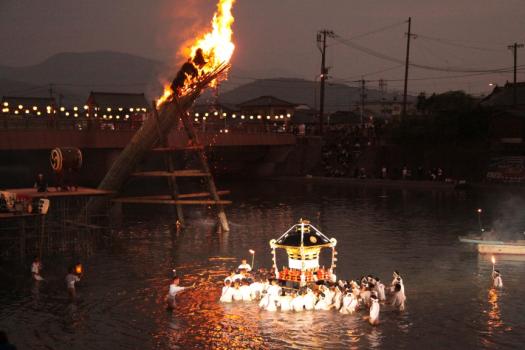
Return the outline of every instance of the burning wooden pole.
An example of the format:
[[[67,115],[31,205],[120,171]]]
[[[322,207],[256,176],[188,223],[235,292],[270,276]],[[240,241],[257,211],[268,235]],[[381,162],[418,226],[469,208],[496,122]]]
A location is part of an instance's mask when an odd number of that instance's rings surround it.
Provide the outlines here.
[[[151,117],[146,119],[141,127],[135,134],[132,139],[115,161],[97,188],[102,190],[118,192],[137,166],[151,149],[164,138],[167,136],[180,117],[182,119],[189,134],[191,133],[187,126],[187,111],[202,91],[222,74],[226,72],[229,68],[229,64],[224,64],[209,73],[202,75],[195,84],[192,84],[182,96],[169,98],[165,102],[161,104],[158,113],[158,118]],[[92,199],[88,204],[87,209],[91,212],[99,210],[102,204],[100,200]],[[228,231],[229,229],[223,209],[219,207],[219,218],[222,229]],[[217,192],[214,184],[209,187],[214,200],[218,200]],[[202,162],[202,155],[200,159]]]

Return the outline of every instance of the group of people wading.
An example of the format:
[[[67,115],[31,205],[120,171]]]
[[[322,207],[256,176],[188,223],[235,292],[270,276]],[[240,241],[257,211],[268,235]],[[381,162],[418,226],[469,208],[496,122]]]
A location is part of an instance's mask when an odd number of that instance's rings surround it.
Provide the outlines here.
[[[310,286],[297,289],[282,287],[277,279],[270,277],[266,270],[262,269],[253,274],[250,266],[244,259],[242,264],[225,278],[220,300],[224,303],[257,301],[260,309],[268,311],[299,312],[314,310],[334,310],[344,314],[353,314],[360,310],[369,310],[366,318],[370,324],[375,325],[379,324],[380,304],[388,304],[395,310],[404,311],[406,300],[404,281],[399,272],[394,271],[392,283],[387,288],[378,277],[370,275],[364,276],[358,280],[330,282],[320,281]],[[387,302],[387,292],[390,296]]]

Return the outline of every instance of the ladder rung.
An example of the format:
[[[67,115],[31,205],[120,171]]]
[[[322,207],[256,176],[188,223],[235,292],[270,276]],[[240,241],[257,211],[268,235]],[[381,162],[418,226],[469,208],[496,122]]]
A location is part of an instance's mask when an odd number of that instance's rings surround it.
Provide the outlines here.
[[[195,145],[197,146],[193,146],[173,147],[161,147],[153,148],[152,151],[155,152],[173,152],[177,151],[194,150],[200,150],[204,149],[204,146],[202,145]]]
[[[211,199],[184,199],[180,200],[164,199],[153,199],[142,197],[122,197],[113,199],[114,202],[124,203],[143,204],[164,204],[177,205],[177,204],[184,205],[227,205],[232,203],[232,201],[226,200],[220,200],[216,201]]]
[[[131,176],[144,177],[207,177],[211,174],[203,172],[199,170],[195,170],[191,169],[192,170],[177,170],[172,172],[164,171],[149,171],[132,173]]]
[[[202,198],[209,197],[211,196],[209,192],[200,192],[198,193],[194,193],[178,194],[178,199],[198,198]],[[141,196],[139,197],[145,199],[160,200],[171,200],[173,196],[169,195],[149,195],[145,196]],[[223,190],[221,191],[216,191],[219,196],[231,194],[229,190]]]

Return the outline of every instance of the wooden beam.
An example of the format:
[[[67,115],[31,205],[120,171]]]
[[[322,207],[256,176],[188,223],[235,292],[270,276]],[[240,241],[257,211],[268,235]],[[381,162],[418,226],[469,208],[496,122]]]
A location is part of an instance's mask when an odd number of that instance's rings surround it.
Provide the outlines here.
[[[152,149],[151,151],[154,152],[173,152],[178,151],[197,150],[202,149],[205,147],[201,145],[195,145],[197,146],[193,146],[173,147],[157,147]]]
[[[141,204],[153,204],[188,205],[227,205],[232,203],[232,201],[226,200],[218,200],[218,201],[211,199],[185,199],[180,200],[164,199],[153,199],[141,197],[122,197],[113,199],[114,202],[124,203]]]
[[[159,117],[157,107],[154,100],[152,103],[152,108],[157,122],[159,137],[159,141],[158,145],[167,148],[168,146],[168,134],[162,135],[160,128],[159,121]],[[172,200],[178,200],[179,188],[175,177],[168,177],[167,180]],[[169,172],[173,172],[175,169],[173,158],[171,152],[164,152],[163,154],[166,167]],[[176,204],[176,208],[178,223],[184,226],[184,215],[182,207],[180,204]]]
[[[209,177],[211,174],[197,170],[189,169],[191,170],[176,170],[172,172],[166,171],[149,171],[132,173],[131,176],[142,177]]]
[[[199,193],[195,193],[179,194],[178,197],[180,199],[203,198],[210,197],[210,193],[206,192],[197,192]],[[143,196],[129,197],[127,198],[138,198],[150,200],[167,200],[172,199],[172,195],[145,195],[147,196]],[[228,190],[224,190],[222,191],[218,191],[219,196],[220,195],[226,195],[230,193],[230,191]]]
[[[210,176],[206,177],[209,192],[211,193],[213,199],[219,204],[220,198],[218,194],[216,186],[213,176],[212,178],[208,162],[204,149],[197,151],[198,157],[201,164],[201,167],[205,173],[210,173]],[[193,126],[193,123],[190,119],[187,113],[183,113],[179,108],[175,108],[174,111],[178,116],[182,122],[190,140],[191,140],[193,145],[202,145],[197,135]],[[217,204],[217,214],[221,228],[225,232],[229,232],[229,225],[223,205]],[[175,96],[173,100],[176,107],[180,104],[179,100]]]

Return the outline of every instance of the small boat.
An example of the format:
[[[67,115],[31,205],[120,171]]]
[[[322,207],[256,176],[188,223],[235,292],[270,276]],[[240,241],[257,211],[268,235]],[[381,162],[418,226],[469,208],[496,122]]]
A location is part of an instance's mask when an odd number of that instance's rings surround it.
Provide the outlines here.
[[[478,244],[487,244],[498,245],[505,244],[505,242],[504,241],[494,240],[490,240],[486,239],[479,235],[468,235],[466,236],[460,236],[458,237],[459,241],[463,243]]]
[[[525,240],[519,240],[515,241],[503,242],[502,244],[498,244],[482,243],[478,244],[478,252],[481,254],[497,254],[520,255],[525,255]]]

